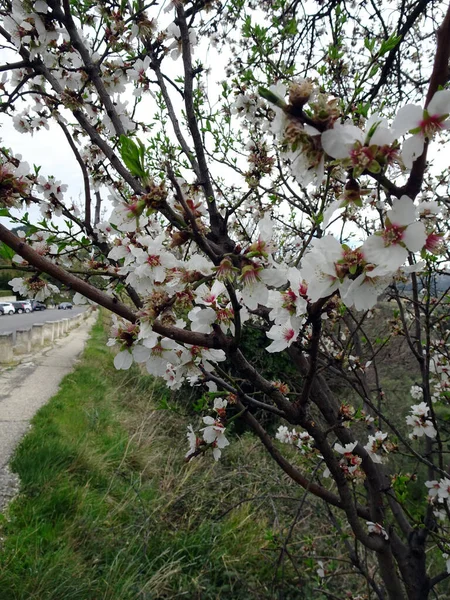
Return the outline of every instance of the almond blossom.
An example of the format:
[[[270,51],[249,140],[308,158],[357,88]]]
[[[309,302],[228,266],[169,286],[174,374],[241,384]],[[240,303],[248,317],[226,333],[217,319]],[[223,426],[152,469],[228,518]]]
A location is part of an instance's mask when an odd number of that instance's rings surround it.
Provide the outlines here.
[[[383,451],[388,454],[388,450],[383,442],[386,440],[388,434],[380,431],[377,431],[374,436],[369,436],[368,442],[364,447],[367,451],[372,459],[374,463],[383,463],[383,459],[379,452]]]
[[[359,478],[364,476],[360,469],[360,466],[362,461],[361,457],[353,454],[353,450],[357,447],[358,442],[352,442],[354,443],[349,443],[343,446],[337,442],[334,446],[334,450],[343,456],[339,463],[340,468],[349,479]]]
[[[201,442],[201,439],[197,437],[193,429],[192,425],[188,425],[187,429],[188,429],[187,433],[187,437],[189,446],[189,448],[185,456],[187,459],[193,455],[194,455],[198,448]]]
[[[276,439],[283,443],[287,444],[291,444],[297,446],[300,450],[303,455],[311,451],[313,446],[313,438],[305,431],[298,433],[294,428],[291,432],[286,426],[280,426],[277,431],[275,435]]]
[[[284,324],[280,325],[276,324],[272,326],[270,330],[266,332],[266,336],[274,341],[265,349],[270,353],[279,352],[291,346],[296,340],[300,330],[303,321],[295,317],[290,317]]]
[[[338,289],[344,303],[348,306],[354,306],[358,310],[367,310],[374,306],[378,297],[388,284],[394,271],[390,265],[383,264],[377,267],[373,264],[365,250],[366,245],[356,249],[352,249],[339,243],[333,236],[328,235],[312,242],[311,249],[305,256],[301,265],[302,272],[307,284],[307,294],[311,302],[315,302],[319,299],[330,295]]]
[[[410,394],[413,399],[417,400],[421,400],[423,397],[423,388],[420,386],[415,384],[411,386],[410,390]]]
[[[181,32],[179,26],[172,22],[166,29],[166,33],[168,40],[173,39],[174,40],[171,44],[168,49],[171,57],[174,61],[178,59],[182,54],[182,47]],[[190,28],[189,31],[189,43],[192,49],[197,43],[197,37],[196,33],[194,29]]]
[[[406,417],[407,424],[413,427],[413,432],[408,436],[412,439],[425,435],[433,439],[437,436],[437,432],[432,422],[427,418],[430,410],[426,403],[423,402],[419,404],[411,406],[411,414]]]
[[[221,422],[209,416],[203,417],[203,422],[208,426],[201,430],[203,433],[203,438],[205,442],[213,446],[213,456],[216,461],[221,457],[221,450],[229,445],[229,441],[225,436],[225,427]]]
[[[362,250],[367,259],[377,265],[387,265],[394,273],[405,261],[409,252],[417,252],[422,249],[426,241],[426,233],[424,224],[417,220],[417,209],[412,200],[405,195],[394,201],[392,209],[386,213],[384,230],[368,238],[363,245]]]
[[[336,122],[333,128],[323,132],[321,138],[322,146],[328,155],[342,161],[344,166],[353,168],[353,176],[357,177],[365,171],[376,173],[380,172],[382,167],[393,162],[397,156],[396,148],[393,144],[396,135],[388,126],[387,121],[374,113],[367,121],[365,132],[348,120],[343,124]]]
[[[369,533],[372,533],[384,537],[386,541],[387,540],[389,539],[389,535],[381,524],[369,521],[367,521],[366,524],[368,528]]]
[[[414,134],[402,144],[402,160],[407,168],[411,168],[414,161],[422,155],[424,148],[425,140],[431,140],[438,131],[450,129],[450,120],[448,119],[450,112],[450,90],[439,90],[434,95],[428,104],[423,110],[419,105],[409,104],[403,107],[398,111],[393,123],[393,129],[398,137],[408,132]]]

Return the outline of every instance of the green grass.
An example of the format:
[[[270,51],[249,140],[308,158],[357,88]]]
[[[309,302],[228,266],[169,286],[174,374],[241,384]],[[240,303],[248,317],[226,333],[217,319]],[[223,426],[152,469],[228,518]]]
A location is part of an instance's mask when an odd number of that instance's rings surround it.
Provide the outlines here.
[[[324,589],[339,597],[364,593],[364,582],[349,566],[342,540],[348,537],[348,527],[342,521],[340,534],[330,525],[328,513],[321,504],[285,477],[253,436],[237,426],[229,435],[231,443],[217,464],[209,455],[185,463],[186,425],[200,426],[200,415],[194,411],[183,391],[172,397],[166,389],[136,368],[123,372],[114,370],[111,351],[105,346],[107,319],[101,313],[79,364],[63,381],[58,394],[34,417],[32,429],[19,446],[11,465],[21,479],[21,492],[0,519],[0,600],[145,600],[174,599],[203,600],[325,600]],[[412,369],[392,374],[387,360],[382,382],[393,410],[404,411],[404,399],[415,376]],[[321,581],[317,574],[319,556],[323,559],[328,577]],[[284,445],[282,450],[295,462],[306,460]],[[158,410],[170,404],[175,410]],[[411,468],[406,458],[404,473]]]
[[[171,598],[241,600],[278,598],[278,590],[283,589],[283,598],[305,598],[324,598],[320,592],[313,594],[316,566],[309,558],[293,569],[291,561],[276,569],[279,550],[303,492],[284,478],[251,435],[236,437],[218,465],[209,457],[185,463],[187,418],[178,412],[154,410],[161,395],[169,393],[136,370],[118,372],[114,368],[100,317],[78,367],[63,380],[59,393],[34,417],[32,431],[22,440],[11,465],[21,478],[21,493],[0,518],[0,600],[124,600]],[[308,501],[292,542],[301,554],[304,537],[300,523],[321,517],[315,504]]]

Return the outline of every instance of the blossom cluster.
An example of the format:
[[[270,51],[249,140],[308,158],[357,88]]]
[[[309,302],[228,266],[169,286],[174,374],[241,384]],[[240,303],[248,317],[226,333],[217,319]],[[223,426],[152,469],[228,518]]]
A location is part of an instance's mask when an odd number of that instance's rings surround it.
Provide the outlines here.
[[[313,438],[305,431],[301,432],[297,432],[295,429],[291,430],[285,426],[280,426],[277,431],[275,435],[276,439],[283,443],[288,444],[294,445],[300,450],[301,454],[306,454],[310,453],[313,449]]]
[[[352,452],[358,444],[358,442],[352,442],[354,443],[349,443],[344,446],[338,443],[334,444],[334,449],[341,457],[339,461],[339,466],[345,475],[350,480],[358,480],[364,479],[365,475],[361,468],[362,458]],[[328,478],[330,475],[330,470],[326,466],[323,476]]]
[[[409,435],[410,439],[415,439],[424,435],[433,439],[436,437],[437,433],[432,421],[428,418],[430,409],[425,402],[421,402],[420,404],[411,406],[411,415],[406,416],[406,421],[409,426],[413,427],[413,431]]]
[[[194,458],[199,452],[203,452],[212,447],[213,456],[216,461],[220,459],[222,449],[229,445],[229,441],[225,436],[227,399],[215,398],[213,408],[216,413],[215,417],[207,416],[203,417],[203,423],[207,426],[201,429],[202,434],[201,438],[196,435],[191,424],[189,425],[187,435],[189,445],[189,449],[186,455],[186,459]]]

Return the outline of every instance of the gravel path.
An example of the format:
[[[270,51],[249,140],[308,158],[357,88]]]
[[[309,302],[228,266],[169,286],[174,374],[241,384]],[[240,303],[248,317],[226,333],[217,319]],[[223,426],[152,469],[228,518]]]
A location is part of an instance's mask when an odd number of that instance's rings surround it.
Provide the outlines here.
[[[58,390],[60,383],[64,376],[71,372],[88,339],[90,330],[95,321],[95,313],[86,320],[83,320],[80,326],[72,330],[69,335],[56,341],[53,347],[29,358],[14,368],[0,371],[0,511],[5,507],[7,503],[18,491],[18,477],[9,471],[8,463],[17,445],[30,426],[30,421],[39,408],[45,404]]]

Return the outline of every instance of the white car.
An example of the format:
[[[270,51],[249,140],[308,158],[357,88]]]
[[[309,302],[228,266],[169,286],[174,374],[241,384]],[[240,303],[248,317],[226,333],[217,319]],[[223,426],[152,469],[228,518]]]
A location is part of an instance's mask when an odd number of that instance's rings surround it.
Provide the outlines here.
[[[10,315],[15,313],[15,309],[12,303],[6,302],[0,302],[0,304],[3,308],[4,312],[4,314],[8,314]]]

